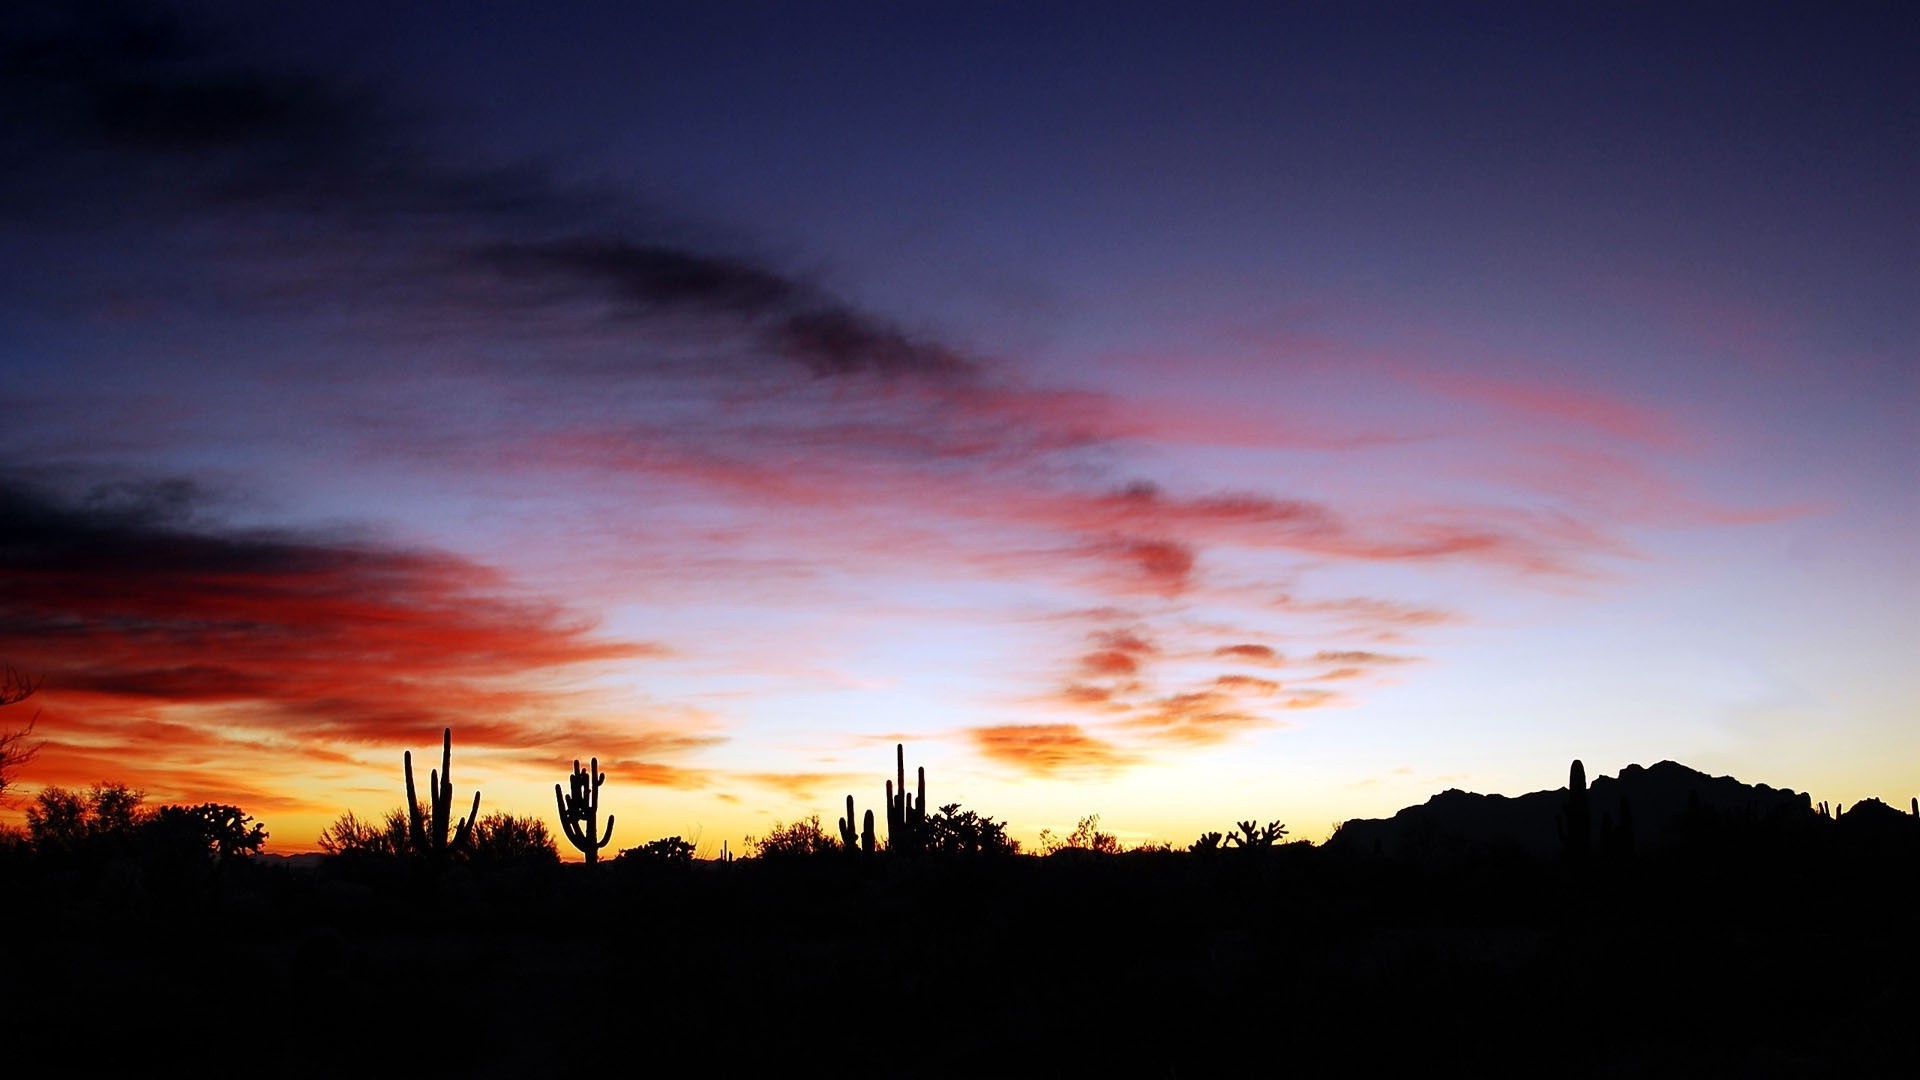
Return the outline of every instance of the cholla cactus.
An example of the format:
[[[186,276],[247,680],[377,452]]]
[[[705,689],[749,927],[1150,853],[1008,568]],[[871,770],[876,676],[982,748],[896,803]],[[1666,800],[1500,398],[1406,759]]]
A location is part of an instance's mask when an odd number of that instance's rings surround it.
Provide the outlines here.
[[[1276,820],[1261,828],[1253,819],[1237,823],[1237,831],[1229,832],[1225,837],[1225,844],[1247,848],[1266,848],[1274,846],[1283,838],[1288,829],[1281,823]]]

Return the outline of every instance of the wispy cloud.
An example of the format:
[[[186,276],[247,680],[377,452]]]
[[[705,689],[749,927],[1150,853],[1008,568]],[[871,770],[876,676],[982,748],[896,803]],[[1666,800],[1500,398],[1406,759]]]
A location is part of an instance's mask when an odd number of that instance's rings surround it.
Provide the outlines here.
[[[1021,772],[1047,776],[1080,773],[1109,773],[1137,761],[1137,756],[1091,734],[1075,724],[1015,724],[979,727],[967,731],[976,749],[984,757]]]
[[[612,664],[661,657],[662,645],[602,637],[591,618],[513,588],[498,572],[446,553],[382,543],[369,537],[235,528],[221,524],[212,498],[188,483],[106,484],[73,495],[10,478],[0,480],[0,652],[41,675],[47,707],[61,714],[60,739],[133,747],[149,736],[176,748],[232,736],[214,734],[230,723],[313,744],[311,752],[324,755],[328,743],[398,745],[457,721],[470,743],[525,747],[553,741],[570,697],[578,711],[566,718],[576,734],[584,723],[610,754],[691,748],[709,740],[678,738],[665,747],[644,726],[607,726],[581,696],[580,680]],[[162,719],[164,709],[188,704],[219,720],[200,730]]]
[[[1229,659],[1266,666],[1278,665],[1284,658],[1271,646],[1249,643],[1242,643],[1216,648],[1213,653],[1215,657]]]

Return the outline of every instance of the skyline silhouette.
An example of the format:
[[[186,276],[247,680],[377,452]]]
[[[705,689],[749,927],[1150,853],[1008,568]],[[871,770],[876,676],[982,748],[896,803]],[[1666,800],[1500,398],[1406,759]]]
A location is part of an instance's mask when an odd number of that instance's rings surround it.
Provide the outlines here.
[[[1023,4],[466,6],[32,1],[0,14],[0,146],[0,374],[13,404],[0,431],[0,660],[36,683],[32,700],[0,711],[1,736],[32,720],[33,761],[11,775],[0,826],[19,829],[36,794],[120,782],[155,805],[237,807],[270,825],[270,854],[312,853],[343,813],[382,826],[402,758],[458,732],[459,801],[418,800],[435,823],[542,820],[571,862],[678,837],[703,857],[810,817],[884,835],[898,792],[869,787],[872,761],[902,743],[938,773],[919,813],[976,812],[1030,851],[1090,818],[1122,848],[1286,830],[1313,844],[1451,790],[1521,800],[1580,760],[1594,781],[1669,762],[1846,806],[1909,799],[1920,754],[1920,578],[1914,574],[1920,390],[1915,13],[1879,3],[1680,7]]]
[[[867,849],[812,828],[736,860],[703,860],[667,837],[601,862],[560,863],[555,847],[439,819],[428,831],[394,813],[395,847],[361,847],[303,861],[266,857],[231,815],[145,815],[111,796],[91,826],[40,828],[32,845],[0,845],[0,919],[36,929],[9,947],[9,961],[29,976],[0,1015],[0,1034],[24,1055],[85,1051],[86,1070],[183,1067],[205,1074],[263,1067],[302,1077],[366,1068],[396,1047],[378,1005],[401,986],[453,994],[476,1023],[435,1025],[420,1047],[429,1071],[507,1077],[681,1055],[707,1053],[722,1071],[776,1069],[817,1053],[852,1062],[909,1059],[925,1075],[1211,1075],[1226,1067],[1399,1072],[1443,1061],[1477,1071],[1599,1076],[1895,1076],[1906,1060],[1914,985],[1900,975],[1920,954],[1909,898],[1920,874],[1920,797],[1906,813],[1872,800],[1841,812],[1808,808],[1804,795],[1712,777],[1666,761],[1607,785],[1573,761],[1568,784],[1520,816],[1563,822],[1552,850],[1527,851],[1511,832],[1430,799],[1424,824],[1397,819],[1400,847],[1343,829],[1329,844],[1287,840],[1280,824],[1236,823],[1237,843],[1122,851],[1093,819],[1043,855],[951,844],[952,809],[928,817],[920,840]],[[1640,803],[1626,844],[1601,807],[1613,795]],[[938,784],[921,771],[915,805]]]

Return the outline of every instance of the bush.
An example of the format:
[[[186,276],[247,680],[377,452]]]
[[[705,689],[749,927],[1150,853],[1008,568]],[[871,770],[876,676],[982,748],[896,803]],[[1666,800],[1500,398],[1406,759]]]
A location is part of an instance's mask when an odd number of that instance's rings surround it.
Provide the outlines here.
[[[1019,853],[1019,842],[1006,836],[1005,824],[970,810],[961,812],[958,803],[942,805],[936,813],[926,818],[927,836],[925,849],[928,853],[942,855],[1010,855]]]
[[[410,851],[408,839],[408,821],[403,811],[393,810],[379,823],[359,818],[349,810],[319,834],[317,844],[323,853],[336,856],[403,856]]]
[[[1081,819],[1073,832],[1064,838],[1057,837],[1049,830],[1043,828],[1038,836],[1043,854],[1052,855],[1063,852],[1091,852],[1099,854],[1119,854],[1124,849],[1115,835],[1097,830],[1099,815],[1095,814]]]
[[[141,848],[185,859],[196,857],[209,862],[225,862],[258,854],[264,845],[268,834],[263,824],[257,823],[237,807],[223,804],[208,803],[195,806],[170,805],[158,808],[140,824]]]
[[[765,838],[748,836],[745,841],[749,857],[777,858],[799,856],[837,854],[842,846],[838,838],[827,834],[823,829],[818,813],[786,825],[776,822]]]
[[[520,864],[557,865],[560,860],[557,845],[541,819],[531,816],[517,817],[504,812],[496,812],[483,817],[475,824],[469,858],[474,865],[491,866]]]
[[[671,836],[650,841],[637,847],[621,850],[616,857],[617,861],[678,866],[691,866],[693,859],[694,845],[678,836]]]

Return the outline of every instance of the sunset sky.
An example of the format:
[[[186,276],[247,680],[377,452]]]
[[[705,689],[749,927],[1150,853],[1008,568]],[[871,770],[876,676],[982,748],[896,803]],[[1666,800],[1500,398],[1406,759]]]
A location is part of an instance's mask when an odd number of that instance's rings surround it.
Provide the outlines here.
[[[546,819],[574,759],[599,758],[615,850],[678,834],[705,855],[804,816],[879,807],[901,742],[932,800],[989,814],[1025,843],[1093,813],[1126,843],[1176,842],[1252,817],[1317,842],[1342,819],[1385,816],[1449,787],[1511,795],[1666,759],[1843,803],[1920,794],[1920,377],[1920,9],[1911,4],[891,3],[11,4],[0,18],[0,375],[0,660],[44,683],[0,720],[45,742],[0,814],[11,825],[40,788],[124,781],[159,803],[231,802],[268,826],[270,852],[303,852],[343,812],[374,818],[403,804],[402,753],[424,778],[451,726],[455,803]]]

